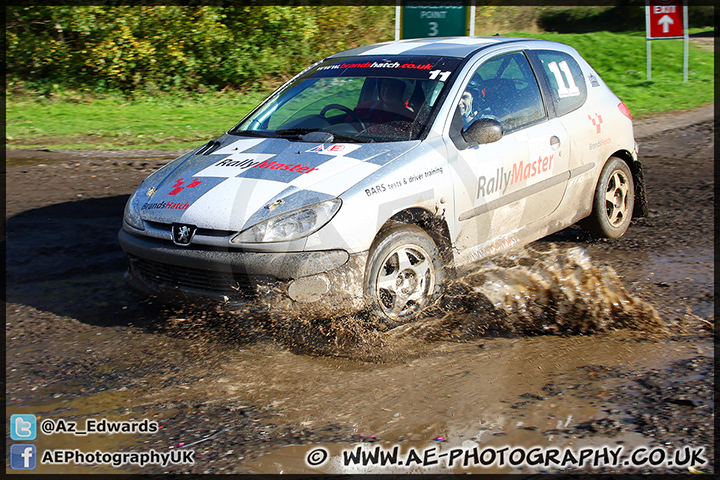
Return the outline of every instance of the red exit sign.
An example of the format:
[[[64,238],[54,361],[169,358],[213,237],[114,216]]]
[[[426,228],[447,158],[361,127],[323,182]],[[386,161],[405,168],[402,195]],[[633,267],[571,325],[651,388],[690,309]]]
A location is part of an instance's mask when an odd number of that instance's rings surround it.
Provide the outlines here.
[[[648,38],[663,38],[682,37],[684,34],[683,17],[683,4],[682,0],[650,0],[648,11]]]

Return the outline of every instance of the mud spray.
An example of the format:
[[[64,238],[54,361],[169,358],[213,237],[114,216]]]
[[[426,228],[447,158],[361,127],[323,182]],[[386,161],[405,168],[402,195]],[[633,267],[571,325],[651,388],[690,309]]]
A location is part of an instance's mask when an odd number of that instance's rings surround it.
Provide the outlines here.
[[[170,316],[169,327],[189,335],[214,342],[220,339],[236,344],[250,343],[270,339],[297,353],[347,357],[363,361],[381,362],[416,356],[431,344],[443,341],[465,342],[486,336],[584,335],[622,328],[658,335],[665,333],[659,314],[651,305],[630,295],[612,268],[594,266],[586,251],[580,247],[562,248],[551,243],[512,251],[479,261],[463,269],[463,273],[448,284],[441,300],[427,309],[415,321],[390,329],[365,313],[347,314],[327,306],[308,314],[307,310],[294,314],[263,313],[262,308],[272,304],[272,294],[261,298],[258,305],[252,305],[230,312],[199,310],[176,312]]]

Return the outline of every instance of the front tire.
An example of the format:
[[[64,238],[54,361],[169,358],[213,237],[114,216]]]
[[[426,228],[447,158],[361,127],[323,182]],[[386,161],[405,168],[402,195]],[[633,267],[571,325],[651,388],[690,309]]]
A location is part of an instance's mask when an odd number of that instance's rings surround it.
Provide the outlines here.
[[[635,199],[634,194],[634,187],[632,174],[626,162],[616,157],[611,157],[603,168],[595,191],[592,214],[580,223],[582,227],[596,237],[619,238],[627,231],[631,221]]]
[[[384,232],[372,251],[368,260],[365,294],[374,313],[389,326],[395,326],[411,320],[423,309],[437,300],[441,295],[445,277],[440,253],[435,243],[427,233],[418,227],[404,224],[391,227]]]

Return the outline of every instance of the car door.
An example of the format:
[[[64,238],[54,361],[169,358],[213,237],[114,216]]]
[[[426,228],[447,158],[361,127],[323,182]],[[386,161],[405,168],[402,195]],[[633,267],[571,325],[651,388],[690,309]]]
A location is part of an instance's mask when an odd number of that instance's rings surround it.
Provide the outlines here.
[[[497,142],[466,148],[454,142],[447,147],[456,150],[457,154],[448,156],[455,162],[452,169],[456,186],[455,211],[460,230],[455,243],[460,250],[474,246],[542,220],[554,211],[561,202],[567,185],[570,141],[566,130],[558,120],[549,116],[536,77],[524,52],[513,52],[492,57],[479,64],[464,85],[460,95],[470,91],[474,94],[472,120],[462,122],[464,128],[481,118],[494,118],[503,125],[503,137]]]

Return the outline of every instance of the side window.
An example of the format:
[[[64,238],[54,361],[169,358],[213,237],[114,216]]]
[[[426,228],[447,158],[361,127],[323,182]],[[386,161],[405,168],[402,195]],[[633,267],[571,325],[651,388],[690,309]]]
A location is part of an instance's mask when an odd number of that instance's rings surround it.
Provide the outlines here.
[[[533,123],[544,118],[546,114],[538,84],[528,61],[524,54],[519,52],[504,55],[490,59],[479,67],[464,90],[459,106],[465,128],[479,118],[496,118],[502,123],[504,131],[511,131]]]
[[[578,108],[584,104],[587,96],[587,88],[584,76],[580,67],[574,58],[567,53],[555,51],[536,51],[537,58],[542,66],[542,70],[549,83],[552,97],[558,115],[564,115]]]

